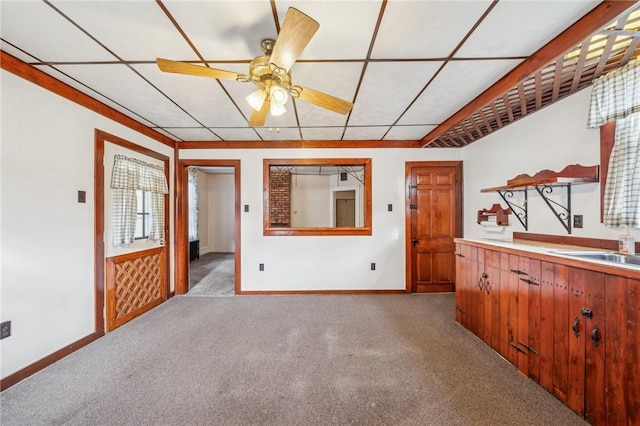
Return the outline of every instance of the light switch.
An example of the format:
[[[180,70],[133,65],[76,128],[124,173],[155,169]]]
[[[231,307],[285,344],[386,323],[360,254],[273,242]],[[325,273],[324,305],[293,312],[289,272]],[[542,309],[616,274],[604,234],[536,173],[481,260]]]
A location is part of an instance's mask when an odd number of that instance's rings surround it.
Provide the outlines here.
[[[77,197],[78,203],[86,203],[86,191],[79,190],[77,194]]]

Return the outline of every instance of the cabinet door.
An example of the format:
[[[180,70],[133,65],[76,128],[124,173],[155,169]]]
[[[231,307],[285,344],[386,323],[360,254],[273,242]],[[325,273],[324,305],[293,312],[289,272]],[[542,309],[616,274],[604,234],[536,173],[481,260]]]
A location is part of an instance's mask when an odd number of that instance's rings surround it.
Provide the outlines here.
[[[510,351],[509,340],[509,305],[510,301],[509,284],[509,277],[510,273],[509,268],[509,261],[510,255],[507,253],[500,253],[500,264],[499,271],[500,275],[499,280],[499,310],[500,314],[499,319],[499,351],[502,356],[510,361],[509,356]]]
[[[509,351],[507,358],[517,368],[519,355],[518,340],[518,324],[519,310],[518,306],[520,277],[523,273],[519,269],[519,255],[509,254],[508,257],[509,266],[508,283],[508,317],[507,322]]]
[[[540,383],[540,358],[541,326],[540,322],[541,314],[541,261],[536,259],[529,259],[529,277],[528,281],[529,287],[528,302],[529,306],[528,311],[528,319],[529,323],[528,330],[528,340],[525,344],[521,344],[527,349],[528,357],[528,376],[537,383]]]
[[[626,387],[627,374],[626,367],[629,357],[637,357],[637,348],[634,354],[628,349],[629,345],[627,330],[627,304],[628,280],[624,277],[606,275],[604,288],[605,294],[605,304],[606,330],[607,341],[612,343],[606,345],[605,350],[606,367],[605,372],[605,411],[606,415],[605,422],[610,425],[627,424],[627,410]],[[630,388],[630,393],[634,392]]]
[[[485,318],[484,322],[485,326],[484,341],[496,351],[500,352],[500,329],[499,325],[500,315],[500,272],[499,270],[501,253],[491,250],[485,250],[485,267],[484,271],[486,276],[484,284],[485,303]]]
[[[460,243],[456,243],[455,246],[456,263],[455,268],[455,302],[456,306],[455,319],[459,324],[463,324],[463,316],[464,310],[463,306],[464,304],[463,300],[464,284],[464,270],[462,249],[463,245]]]
[[[485,340],[485,297],[484,288],[485,280],[483,276],[485,272],[484,259],[485,250],[480,248],[475,248],[475,254],[472,249],[472,259],[473,265],[470,269],[476,271],[473,275],[473,281],[475,285],[472,295],[474,305],[473,308],[475,324],[474,332],[480,339]]]
[[[583,416],[592,424],[604,424],[604,384],[605,326],[604,286],[604,274],[576,268],[570,268],[569,281],[570,294],[569,299],[569,309],[572,333],[569,339],[569,360],[567,405],[577,413]]]
[[[563,403],[567,404],[568,387],[569,349],[569,341],[571,333],[570,326],[572,318],[569,317],[569,275],[570,267],[563,265],[554,265],[554,283],[553,296],[554,300],[553,323],[553,389],[552,393]]]
[[[518,338],[516,342],[518,353],[518,359],[517,366],[519,371],[524,375],[528,377],[529,373],[529,356],[528,351],[523,347],[528,343],[529,329],[529,290],[530,284],[528,283],[529,279],[529,258],[521,256],[519,256],[518,270],[521,272],[518,278],[518,330],[517,334]]]
[[[539,375],[540,379],[539,384],[545,389],[553,394],[553,366],[554,344],[554,293],[555,271],[555,264],[548,262],[541,262],[540,291],[540,320],[539,341],[538,345],[539,351]]]
[[[462,320],[462,325],[471,331],[471,324],[473,313],[472,297],[473,285],[474,285],[473,278],[475,275],[475,271],[471,272],[471,246],[463,245],[462,248],[462,257],[460,258],[462,266],[462,277],[463,281],[462,288],[462,301],[461,299],[463,313]]]
[[[627,318],[627,350],[625,354],[626,358],[625,365],[626,365],[627,399],[627,419],[629,425],[636,425],[640,424],[640,280],[630,279],[628,281]]]

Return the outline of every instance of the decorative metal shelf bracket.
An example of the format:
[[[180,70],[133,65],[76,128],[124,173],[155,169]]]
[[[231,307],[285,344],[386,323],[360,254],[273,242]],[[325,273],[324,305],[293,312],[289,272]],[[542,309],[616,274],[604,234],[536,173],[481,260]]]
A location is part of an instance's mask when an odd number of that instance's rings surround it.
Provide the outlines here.
[[[522,189],[520,190],[501,190],[497,191],[501,197],[510,208],[514,212],[515,216],[523,226],[525,230],[528,230],[528,204],[527,189]],[[524,197],[523,205],[521,206],[513,202],[514,192],[519,192],[523,193]]]
[[[554,187],[547,185],[536,185],[535,188],[551,210],[569,234],[571,234],[571,187],[570,183],[565,185],[555,185]],[[566,188],[567,200],[567,205],[565,206],[547,197],[553,192],[553,187],[560,188]]]

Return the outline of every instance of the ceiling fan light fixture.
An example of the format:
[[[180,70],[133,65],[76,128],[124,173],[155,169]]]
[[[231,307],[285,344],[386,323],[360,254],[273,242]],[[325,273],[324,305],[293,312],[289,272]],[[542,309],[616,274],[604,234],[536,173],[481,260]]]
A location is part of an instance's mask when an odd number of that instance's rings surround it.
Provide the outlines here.
[[[246,99],[250,106],[256,111],[260,111],[266,99],[266,92],[262,89],[257,89],[246,97]]]
[[[273,105],[275,104],[280,106],[284,106],[288,99],[288,91],[282,86],[278,84],[273,84],[270,88],[270,96],[271,104]]]
[[[271,102],[270,106],[270,110],[271,116],[278,116],[283,114],[287,111],[284,105],[279,105],[273,102]]]

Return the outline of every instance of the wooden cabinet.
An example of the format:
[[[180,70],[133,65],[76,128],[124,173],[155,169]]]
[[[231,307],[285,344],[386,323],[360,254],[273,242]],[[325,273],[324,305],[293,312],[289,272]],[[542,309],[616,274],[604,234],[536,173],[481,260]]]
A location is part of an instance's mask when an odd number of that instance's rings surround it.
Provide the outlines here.
[[[600,271],[593,267],[569,265],[551,257],[530,255],[526,252],[476,246],[459,243],[457,250],[457,270],[456,319],[515,366],[522,374],[532,379],[593,425],[640,425],[640,276],[615,275],[611,269]]]

